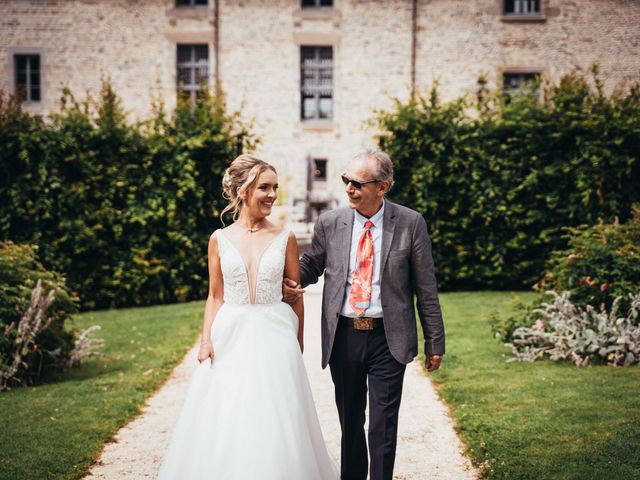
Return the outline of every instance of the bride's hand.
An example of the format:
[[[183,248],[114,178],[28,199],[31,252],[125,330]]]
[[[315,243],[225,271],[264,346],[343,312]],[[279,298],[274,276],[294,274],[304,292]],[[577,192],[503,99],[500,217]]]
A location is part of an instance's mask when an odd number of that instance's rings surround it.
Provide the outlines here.
[[[282,286],[283,288],[283,301],[288,304],[293,305],[298,299],[306,291],[296,282],[288,278],[284,278]]]
[[[201,363],[208,358],[211,358],[211,362],[213,363],[214,355],[214,350],[211,342],[209,341],[200,344],[200,347],[197,359],[199,363]]]

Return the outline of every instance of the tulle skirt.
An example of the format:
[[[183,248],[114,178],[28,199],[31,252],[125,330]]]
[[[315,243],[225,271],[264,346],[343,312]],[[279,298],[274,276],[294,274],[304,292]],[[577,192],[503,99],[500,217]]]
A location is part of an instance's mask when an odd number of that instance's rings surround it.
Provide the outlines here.
[[[208,359],[196,367],[191,380],[186,399],[158,477],[162,480],[213,479],[222,480],[323,480],[339,478],[338,469],[326,450],[302,357],[297,340],[298,318],[288,304],[237,305],[223,304],[213,323],[212,333],[215,356],[212,364]]]

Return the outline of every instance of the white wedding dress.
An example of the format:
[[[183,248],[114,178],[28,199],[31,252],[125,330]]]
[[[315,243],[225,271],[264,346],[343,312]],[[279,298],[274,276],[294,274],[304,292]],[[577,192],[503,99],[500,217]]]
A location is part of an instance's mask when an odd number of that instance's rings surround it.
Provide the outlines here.
[[[275,236],[263,251],[253,272],[247,269],[240,251],[220,229],[216,234],[224,283],[224,302],[213,321],[212,338],[215,354],[213,365],[207,360],[198,365],[192,377],[185,402],[159,473],[160,480],[318,480],[339,479],[339,473],[325,446],[297,338],[298,319],[290,306],[282,302],[281,289],[288,232],[284,231]]]

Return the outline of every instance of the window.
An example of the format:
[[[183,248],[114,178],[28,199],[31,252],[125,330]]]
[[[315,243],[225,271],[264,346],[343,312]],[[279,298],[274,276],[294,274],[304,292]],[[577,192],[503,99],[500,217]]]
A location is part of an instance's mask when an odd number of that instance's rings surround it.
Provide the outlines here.
[[[176,0],[176,7],[200,6],[204,6],[208,5],[208,0]]]
[[[311,8],[328,7],[332,7],[333,5],[333,1],[331,0],[302,0],[301,5],[302,8]]]
[[[183,94],[194,102],[207,85],[209,72],[208,59],[208,45],[177,45],[177,92]]]
[[[333,118],[333,51],[332,47],[316,47],[302,46],[301,51],[301,120],[312,120],[316,119],[327,120]]]
[[[540,8],[540,4],[541,0],[505,0],[504,5],[504,14],[507,15],[532,16],[540,16],[541,12]]]
[[[536,96],[539,96],[538,86],[537,81],[539,80],[540,74],[536,72],[518,72],[516,73],[504,73],[503,78],[503,92],[505,95],[512,96],[521,93],[526,93],[531,89],[535,89]]]
[[[316,181],[326,182],[327,178],[327,159],[314,159],[313,161],[314,163],[313,180]]]
[[[41,98],[40,55],[29,55],[15,54],[14,59],[15,83],[15,94],[22,102],[40,102]]]

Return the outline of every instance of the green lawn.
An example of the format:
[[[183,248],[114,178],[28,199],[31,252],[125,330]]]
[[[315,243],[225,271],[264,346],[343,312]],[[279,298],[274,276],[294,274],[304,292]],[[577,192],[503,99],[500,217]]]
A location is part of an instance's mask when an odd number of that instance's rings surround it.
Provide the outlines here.
[[[440,371],[433,375],[441,395],[449,405],[457,424],[457,428],[475,461],[484,465],[486,478],[513,479],[640,479],[640,367],[620,368],[597,366],[577,368],[568,363],[546,361],[533,363],[506,363],[510,350],[493,339],[488,320],[489,314],[494,311],[504,312],[511,309],[515,300],[527,301],[532,296],[522,293],[477,292],[443,294],[441,298],[447,337],[447,353]]]
[[[203,301],[178,305],[86,313],[76,317],[75,324],[80,329],[97,323],[103,329],[95,334],[105,340],[104,357],[92,360],[62,376],[58,381],[33,388],[17,388],[0,394],[0,479],[79,479],[86,473],[88,467],[100,452],[105,441],[137,414],[144,401],[152,391],[156,389],[195,341],[201,325]]]
[[[591,367],[578,369],[567,363],[540,362],[532,364],[506,363],[509,351],[492,338],[488,321],[490,312],[508,310],[516,299],[531,298],[526,294],[481,292],[444,294],[441,298],[447,331],[447,353],[442,368],[434,377],[457,422],[458,429],[476,461],[485,465],[486,477],[510,479],[640,479],[640,368]],[[0,479],[74,479],[81,478],[106,441],[138,412],[146,397],[159,385],[196,339],[201,323],[202,301],[188,304],[88,313],[75,317],[78,328],[98,324],[104,328],[97,334],[105,340],[104,356],[66,374],[56,382],[33,388],[17,389],[0,393]]]

